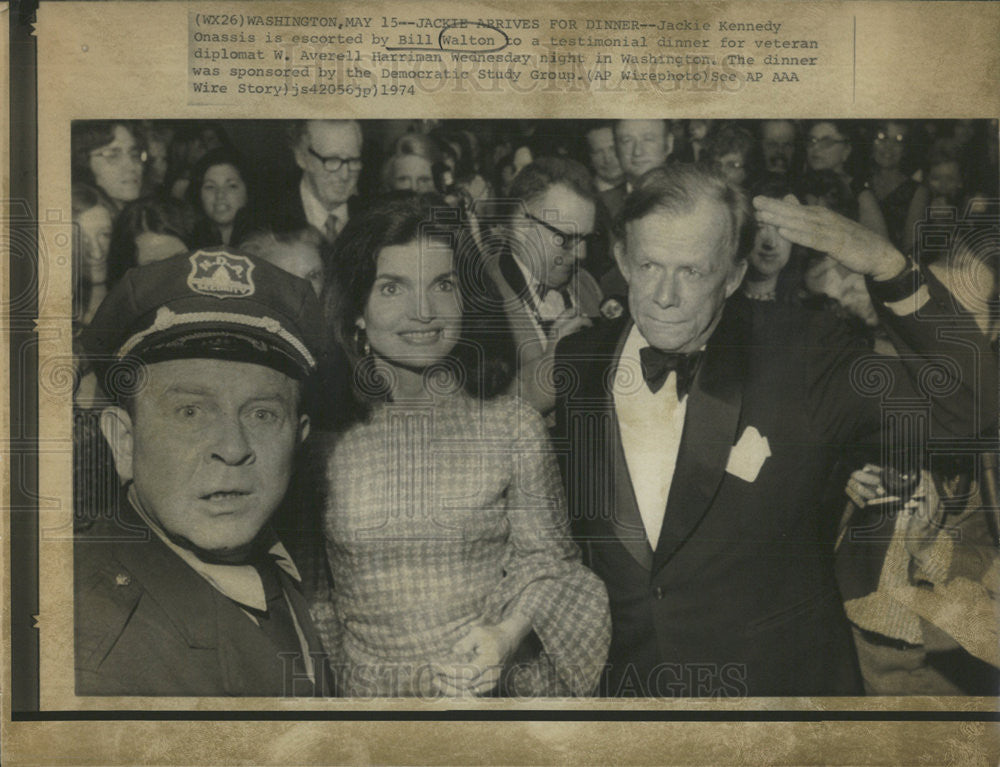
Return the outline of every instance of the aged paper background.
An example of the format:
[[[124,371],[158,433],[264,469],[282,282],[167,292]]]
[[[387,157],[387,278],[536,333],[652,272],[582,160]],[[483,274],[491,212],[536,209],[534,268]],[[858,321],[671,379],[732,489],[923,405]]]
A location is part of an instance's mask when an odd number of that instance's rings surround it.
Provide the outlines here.
[[[636,3],[555,2],[470,3],[43,3],[38,13],[38,207],[45,248],[39,284],[39,383],[41,455],[39,468],[41,699],[42,712],[105,711],[419,711],[423,717],[455,711],[565,710],[571,718],[583,712],[684,711],[687,721],[655,722],[579,721],[200,721],[24,721],[3,723],[6,763],[87,764],[569,763],[716,764],[731,760],[751,764],[996,764],[1000,751],[997,723],[913,721],[769,722],[696,721],[700,712],[821,711],[995,712],[996,700],[980,698],[664,700],[497,702],[122,699],[76,698],[72,692],[71,439],[69,239],[56,236],[69,228],[70,122],[88,118],[181,119],[331,117],[383,118],[444,117],[695,117],[994,118],[1000,116],[1000,7],[989,3],[938,2]],[[534,34],[548,41],[550,19],[595,19],[697,19],[715,26],[722,20],[782,23],[782,37],[819,40],[819,65],[799,69],[800,82],[661,87],[645,84],[616,89],[591,82],[531,81],[427,85],[409,96],[365,98],[350,95],[303,97],[193,93],[190,83],[189,37],[193,13],[252,13],[388,17],[538,18],[542,25]],[[4,690],[9,690],[9,668],[4,667]],[[768,37],[740,32],[729,37]]]

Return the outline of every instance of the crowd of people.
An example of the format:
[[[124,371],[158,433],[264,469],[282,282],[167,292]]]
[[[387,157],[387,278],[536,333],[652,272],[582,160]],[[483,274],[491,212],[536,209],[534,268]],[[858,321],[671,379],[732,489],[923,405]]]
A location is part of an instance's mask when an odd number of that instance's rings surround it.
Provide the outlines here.
[[[74,327],[79,363],[75,396],[76,656],[79,694],[428,696],[995,694],[1000,687],[995,641],[1000,558],[995,467],[998,228],[997,125],[988,121],[642,120],[605,121],[79,121],[73,124]],[[890,399],[917,406],[921,438],[885,417]],[[962,443],[959,459],[934,447]],[[873,393],[870,376],[893,382]]]

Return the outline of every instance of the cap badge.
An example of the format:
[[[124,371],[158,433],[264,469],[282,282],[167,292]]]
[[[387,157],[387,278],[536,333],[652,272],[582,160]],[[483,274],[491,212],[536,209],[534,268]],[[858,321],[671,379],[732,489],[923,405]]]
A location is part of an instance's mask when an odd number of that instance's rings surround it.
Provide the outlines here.
[[[255,293],[255,285],[251,275],[255,265],[246,257],[221,251],[212,251],[198,250],[189,257],[192,267],[187,279],[188,286],[195,292],[220,298],[249,296]]]

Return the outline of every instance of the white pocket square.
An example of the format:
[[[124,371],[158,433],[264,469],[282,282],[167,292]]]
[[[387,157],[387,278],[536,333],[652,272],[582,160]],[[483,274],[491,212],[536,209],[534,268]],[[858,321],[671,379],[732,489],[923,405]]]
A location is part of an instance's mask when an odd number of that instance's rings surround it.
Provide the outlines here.
[[[755,481],[765,461],[771,454],[767,438],[761,435],[755,427],[749,426],[744,431],[737,443],[731,449],[726,469],[727,472],[747,482]]]

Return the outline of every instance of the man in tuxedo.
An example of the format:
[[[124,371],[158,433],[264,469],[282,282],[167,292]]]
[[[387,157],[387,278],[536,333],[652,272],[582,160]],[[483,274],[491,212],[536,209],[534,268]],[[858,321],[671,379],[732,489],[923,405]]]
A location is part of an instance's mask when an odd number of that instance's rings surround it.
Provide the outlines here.
[[[283,190],[269,207],[268,216],[271,227],[276,231],[291,231],[310,225],[317,229],[327,242],[332,242],[349,220],[356,200],[358,181],[362,167],[362,132],[359,124],[352,120],[309,120],[294,122],[290,128],[290,141],[295,160],[302,173],[294,188]]]
[[[321,310],[309,284],[263,261],[226,249],[201,250],[129,271],[105,299],[84,336],[85,347],[113,404],[102,410],[100,425],[126,490],[117,508],[94,509],[95,523],[76,537],[74,554],[76,692],[81,695],[227,696],[308,696],[329,694],[325,659],[299,585],[301,576],[269,523],[288,486],[295,452],[310,430],[302,390],[314,373],[321,340]]]
[[[555,377],[562,384],[556,407],[555,447],[561,454],[574,532],[589,564],[604,580],[610,596],[613,634],[603,692],[608,695],[848,695],[862,692],[851,636],[834,579],[832,539],[836,522],[822,514],[827,476],[842,448],[882,431],[881,382],[890,397],[916,397],[931,413],[930,440],[973,436],[995,421],[996,363],[977,331],[957,329],[950,340],[937,340],[938,318],[956,315],[944,287],[915,268],[886,241],[829,210],[763,198],[755,198],[756,217],[793,241],[830,254],[849,268],[867,274],[870,289],[898,349],[912,351],[895,360],[859,360],[867,353],[824,314],[773,305],[759,308],[737,293],[754,239],[754,211],[742,192],[708,169],[678,164],[653,170],[638,180],[623,209],[616,259],[628,284],[629,318],[568,337],[558,344]],[[914,382],[932,369],[940,377],[926,393]]]

